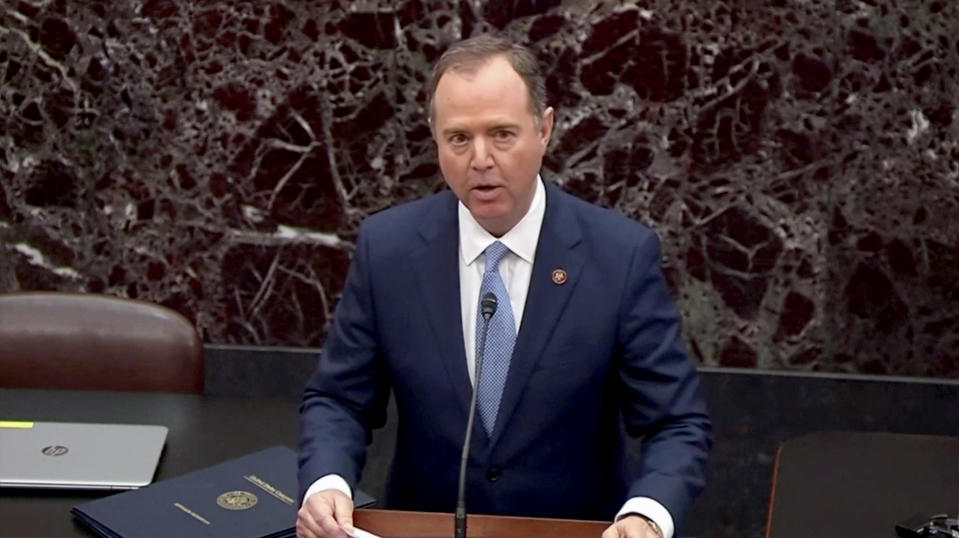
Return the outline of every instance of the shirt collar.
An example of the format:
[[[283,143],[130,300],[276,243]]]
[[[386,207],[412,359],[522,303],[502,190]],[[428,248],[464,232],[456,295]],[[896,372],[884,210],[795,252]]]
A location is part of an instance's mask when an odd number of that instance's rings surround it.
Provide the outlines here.
[[[495,237],[487,231],[477,222],[468,209],[460,200],[458,204],[458,220],[460,244],[460,253],[464,264],[469,266],[482,254],[489,245],[498,240],[506,246],[516,255],[528,263],[532,264],[545,212],[546,196],[541,177],[537,175],[535,193],[529,209],[522,219],[511,229],[499,239]]]

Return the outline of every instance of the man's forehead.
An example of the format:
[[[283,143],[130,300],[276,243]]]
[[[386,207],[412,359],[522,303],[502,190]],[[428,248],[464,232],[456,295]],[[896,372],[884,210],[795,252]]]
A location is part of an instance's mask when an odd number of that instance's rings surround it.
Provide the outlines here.
[[[461,130],[487,130],[500,126],[524,126],[528,118],[535,127],[539,122],[530,109],[530,97],[526,82],[513,66],[506,55],[498,54],[451,65],[439,79],[432,100],[430,123],[436,131]]]
[[[469,57],[451,64],[447,69],[444,75],[451,72],[462,75],[472,75],[488,65],[502,61],[512,66],[507,57],[503,54],[491,54],[493,55]]]
[[[522,78],[505,55],[496,55],[492,56],[467,60],[451,65],[442,75],[438,80],[437,87],[443,85],[443,82],[455,77],[471,81],[475,79],[482,73],[494,73],[507,79],[519,80],[525,84]]]

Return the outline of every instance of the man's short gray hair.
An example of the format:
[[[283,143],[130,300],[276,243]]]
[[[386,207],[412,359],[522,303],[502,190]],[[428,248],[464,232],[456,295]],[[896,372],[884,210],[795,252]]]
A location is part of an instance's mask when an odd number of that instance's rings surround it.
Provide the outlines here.
[[[527,86],[529,108],[538,126],[546,107],[546,98],[545,81],[536,58],[529,49],[500,36],[489,34],[482,34],[456,43],[446,50],[433,67],[428,89],[428,110],[431,123],[435,113],[434,103],[435,93],[441,77],[448,71],[474,71],[491,58],[498,56],[505,57]]]

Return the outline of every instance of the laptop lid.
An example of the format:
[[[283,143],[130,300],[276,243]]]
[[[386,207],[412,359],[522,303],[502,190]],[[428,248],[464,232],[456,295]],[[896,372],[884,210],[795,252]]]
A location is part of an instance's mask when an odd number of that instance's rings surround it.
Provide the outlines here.
[[[135,489],[151,483],[169,430],[165,426],[149,425],[12,421],[0,420],[0,487],[18,487],[72,489]]]

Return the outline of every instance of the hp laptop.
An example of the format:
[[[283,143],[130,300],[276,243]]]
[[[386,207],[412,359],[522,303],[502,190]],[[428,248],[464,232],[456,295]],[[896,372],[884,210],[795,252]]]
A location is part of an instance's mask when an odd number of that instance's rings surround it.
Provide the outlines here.
[[[165,426],[147,425],[12,421],[0,420],[0,487],[15,487],[73,489],[134,489],[151,484],[169,430]]]

